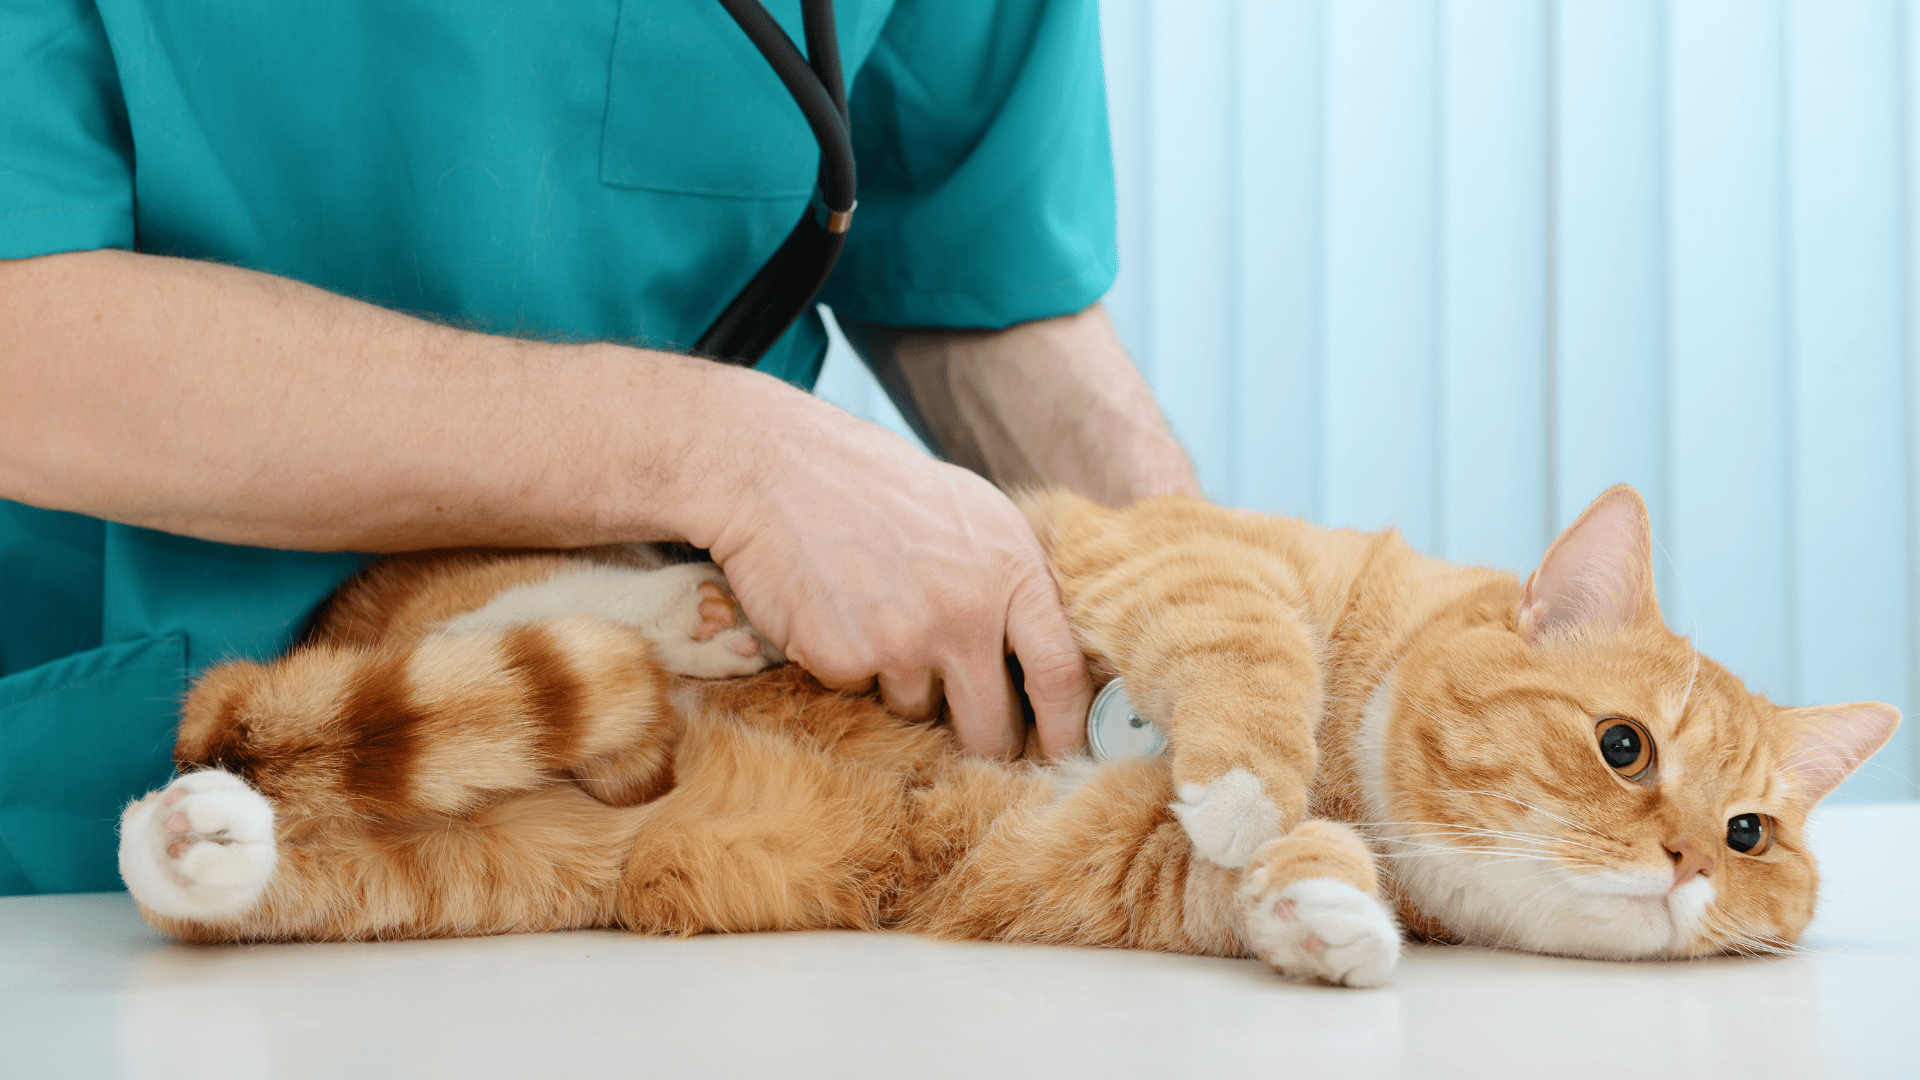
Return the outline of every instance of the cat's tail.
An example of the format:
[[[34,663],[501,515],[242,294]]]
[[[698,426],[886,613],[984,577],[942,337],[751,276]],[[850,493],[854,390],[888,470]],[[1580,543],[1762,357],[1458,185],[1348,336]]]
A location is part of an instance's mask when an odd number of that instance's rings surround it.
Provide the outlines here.
[[[653,644],[634,628],[592,617],[574,617],[374,648],[310,645],[266,666],[241,661],[214,668],[198,683],[187,701],[174,756],[182,771],[213,767],[237,774],[277,805],[301,804],[359,816],[393,817],[420,813],[461,814],[500,793],[525,790],[567,775],[604,803],[630,806],[656,797],[672,786],[672,752],[681,724],[667,697],[668,677],[652,659]]]

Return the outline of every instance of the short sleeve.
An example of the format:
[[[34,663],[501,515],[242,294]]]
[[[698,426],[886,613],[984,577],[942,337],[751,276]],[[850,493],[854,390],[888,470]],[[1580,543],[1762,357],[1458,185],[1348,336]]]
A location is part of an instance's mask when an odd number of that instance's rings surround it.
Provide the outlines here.
[[[850,100],[860,184],[858,207],[845,251],[822,296],[842,318],[899,326],[994,328],[1080,310],[1105,295],[1117,271],[1116,213],[1096,0],[900,0],[855,81]]]
[[[17,258],[65,251],[134,246],[132,151],[126,113],[113,58],[99,13],[87,0],[0,0],[0,258]]]

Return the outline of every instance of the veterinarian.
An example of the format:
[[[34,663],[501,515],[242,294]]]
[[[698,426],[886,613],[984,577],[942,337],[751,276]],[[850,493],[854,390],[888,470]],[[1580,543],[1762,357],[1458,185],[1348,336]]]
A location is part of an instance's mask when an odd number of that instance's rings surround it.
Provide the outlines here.
[[[827,342],[817,315],[795,324],[752,371],[676,355],[778,244],[808,196],[818,152],[790,98],[720,7],[705,0],[630,0],[617,4],[213,3],[43,1],[0,10],[0,499],[0,635],[0,893],[116,888],[111,820],[124,800],[165,780],[177,701],[208,663],[284,650],[317,602],[374,553],[462,545],[556,547],[673,538],[712,550],[759,629],[829,684],[877,687],[899,713],[932,716],[943,693],[960,739],[983,754],[1016,752],[1024,729],[1002,655],[1018,654],[1045,750],[1077,743],[1089,685],[1035,537],[1010,502],[977,473],[920,457],[892,435],[809,397]],[[1112,503],[1198,485],[1097,303],[1116,275],[1115,217],[1095,0],[840,0],[838,19],[861,183],[857,225],[822,297],[868,348],[897,353],[953,456],[1005,481],[1060,482]],[[797,41],[797,4],[768,4]]]

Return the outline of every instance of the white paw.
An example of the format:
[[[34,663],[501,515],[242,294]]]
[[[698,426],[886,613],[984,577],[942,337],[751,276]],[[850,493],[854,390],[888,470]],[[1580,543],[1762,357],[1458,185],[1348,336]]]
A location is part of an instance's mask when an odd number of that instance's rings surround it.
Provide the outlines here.
[[[1283,823],[1279,809],[1266,797],[1264,783],[1247,770],[1236,768],[1206,785],[1180,784],[1177,799],[1170,807],[1200,855],[1219,866],[1235,869],[1247,868],[1259,846],[1281,835]]]
[[[1364,988],[1384,985],[1398,960],[1400,940],[1398,929],[1384,906],[1375,898],[1346,883],[1330,879],[1307,879],[1275,891],[1260,891],[1249,885],[1242,887],[1241,900],[1245,910],[1243,937],[1258,957],[1286,976],[1317,977],[1333,984]]]
[[[670,673],[703,678],[718,678],[752,674],[783,658],[747,622],[718,567],[708,562],[673,566],[649,573],[649,583],[663,590],[662,602],[651,624],[643,628],[656,645],[655,657]]]
[[[122,878],[136,899],[149,910],[172,917],[203,918],[237,914],[252,905],[264,890],[275,869],[277,857],[271,804],[234,774],[216,770],[191,772],[128,806],[121,819],[119,862]]]

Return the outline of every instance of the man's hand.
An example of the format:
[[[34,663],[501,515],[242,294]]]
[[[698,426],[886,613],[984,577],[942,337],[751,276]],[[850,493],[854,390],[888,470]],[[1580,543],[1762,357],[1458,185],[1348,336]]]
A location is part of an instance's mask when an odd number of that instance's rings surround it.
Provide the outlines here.
[[[716,533],[692,538],[712,550],[756,628],[829,686],[858,690],[876,683],[889,707],[906,717],[931,717],[944,694],[959,741],[974,751],[1005,758],[1022,750],[1025,724],[1004,663],[1009,652],[1020,660],[1043,751],[1052,757],[1080,745],[1091,685],[1042,551],[1028,523],[1006,498],[978,475],[927,458],[895,435],[765,379],[763,386],[741,387],[756,401],[732,401],[728,411],[743,421],[728,450],[746,469],[744,485],[714,494]]]

